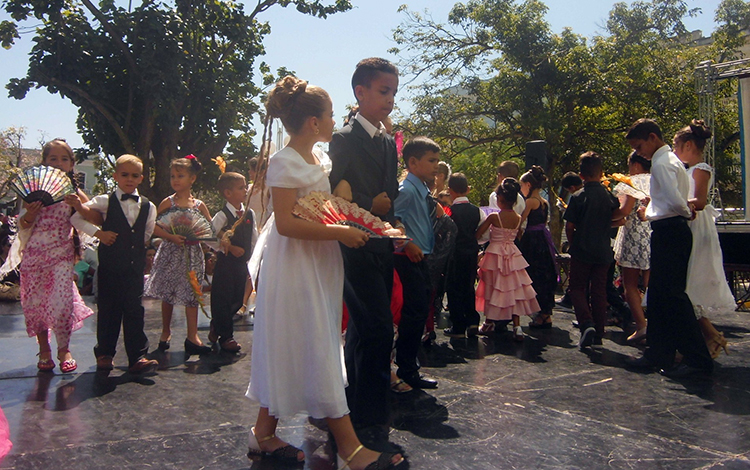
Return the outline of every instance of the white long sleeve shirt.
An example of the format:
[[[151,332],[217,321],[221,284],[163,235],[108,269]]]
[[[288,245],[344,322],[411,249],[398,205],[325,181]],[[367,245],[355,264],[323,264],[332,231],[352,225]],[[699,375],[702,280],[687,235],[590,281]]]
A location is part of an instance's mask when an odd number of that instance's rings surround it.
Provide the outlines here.
[[[647,207],[645,215],[648,220],[652,221],[679,216],[690,218],[692,214],[687,202],[689,189],[689,180],[684,165],[672,151],[668,145],[664,145],[653,154],[651,161],[650,201]]]
[[[140,211],[141,201],[136,202],[132,199],[121,200],[122,192],[118,187],[115,191],[115,197],[117,197],[128,222],[132,227],[136,221]],[[84,219],[77,211],[71,218],[71,224],[79,231],[93,237],[100,228]],[[110,194],[105,194],[96,196],[84,204],[88,207],[101,213],[104,219],[106,220]],[[144,235],[144,243],[148,242],[152,236],[155,224],[156,214],[156,206],[151,202],[149,202],[149,211],[146,223]],[[139,196],[137,189],[133,194]]]

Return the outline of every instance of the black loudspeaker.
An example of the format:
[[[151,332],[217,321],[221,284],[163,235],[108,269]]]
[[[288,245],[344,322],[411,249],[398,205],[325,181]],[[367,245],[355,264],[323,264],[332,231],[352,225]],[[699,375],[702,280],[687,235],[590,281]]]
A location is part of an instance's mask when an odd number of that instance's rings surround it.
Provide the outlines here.
[[[526,143],[525,161],[526,171],[530,170],[533,165],[541,166],[547,175],[548,171],[548,158],[546,141],[542,140],[537,140],[535,141],[530,141]]]

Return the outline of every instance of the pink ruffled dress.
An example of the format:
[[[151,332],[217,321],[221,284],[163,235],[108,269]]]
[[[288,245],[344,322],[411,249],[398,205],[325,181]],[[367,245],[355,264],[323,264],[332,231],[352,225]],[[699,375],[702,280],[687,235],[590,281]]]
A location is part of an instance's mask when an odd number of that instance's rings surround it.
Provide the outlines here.
[[[480,281],[476,290],[475,299],[476,310],[483,312],[487,320],[512,320],[513,315],[531,315],[540,310],[536,297],[536,293],[532,286],[532,282],[526,270],[529,265],[514,242],[518,231],[518,226],[511,228],[498,227],[490,225],[490,243],[479,266]]]

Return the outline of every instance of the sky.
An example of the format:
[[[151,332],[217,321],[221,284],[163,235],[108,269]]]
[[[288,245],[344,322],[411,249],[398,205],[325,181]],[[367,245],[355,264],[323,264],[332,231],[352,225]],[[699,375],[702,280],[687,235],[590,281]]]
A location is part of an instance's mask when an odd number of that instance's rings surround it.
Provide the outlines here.
[[[297,76],[326,89],[332,97],[336,119],[339,124],[347,112],[346,106],[355,103],[349,82],[356,63],[363,58],[377,56],[397,62],[397,58],[387,51],[396,45],[392,40],[392,32],[406,17],[396,11],[405,2],[410,10],[424,13],[426,9],[436,21],[446,22],[448,13],[455,2],[443,0],[351,0],[355,8],[349,12],[335,14],[324,20],[303,15],[292,8],[273,7],[260,15],[259,19],[271,23],[271,34],[265,38],[266,55],[258,60],[267,62],[273,71],[282,65],[296,72]],[[76,129],[77,110],[69,101],[42,89],[30,91],[25,99],[19,101],[9,97],[3,88],[0,92],[0,130],[11,126],[26,128],[25,148],[38,148],[40,141],[63,136],[74,148],[82,146],[83,142]],[[546,18],[555,34],[570,26],[575,33],[590,37],[603,32],[610,8],[617,2],[606,0],[543,0],[549,9]],[[26,34],[11,50],[0,50],[0,84],[5,85],[12,78],[24,78],[28,66],[27,57],[32,45],[30,34]],[[688,30],[700,29],[708,37],[715,28],[714,13],[721,0],[687,0],[689,8],[702,8],[702,13],[685,21]],[[397,98],[397,107],[408,110],[408,91],[402,89]],[[245,10],[250,10],[255,2],[246,2]],[[9,19],[6,14],[0,13],[0,21]],[[258,123],[258,134],[262,134],[262,124]]]

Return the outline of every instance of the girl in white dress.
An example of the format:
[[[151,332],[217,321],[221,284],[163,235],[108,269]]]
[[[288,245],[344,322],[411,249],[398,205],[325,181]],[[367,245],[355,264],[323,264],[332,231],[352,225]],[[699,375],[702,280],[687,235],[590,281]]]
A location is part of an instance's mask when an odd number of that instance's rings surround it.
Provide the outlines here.
[[[722,333],[716,330],[707,316],[713,313],[735,310],[736,304],[724,274],[722,253],[715,224],[718,211],[707,202],[708,191],[713,183],[713,169],[703,161],[703,151],[706,141],[711,138],[712,133],[702,120],[693,120],[691,124],[677,132],[673,142],[674,152],[680,160],[689,166],[687,171],[690,183],[689,202],[694,205],[697,212],[695,219],[689,222],[693,237],[693,245],[688,267],[686,291],[691,300],[703,334],[712,357],[717,358],[722,348],[726,352],[727,342]]]
[[[296,217],[291,213],[297,200],[313,191],[331,191],[328,176],[332,165],[326,154],[314,147],[317,142],[330,142],[334,125],[332,103],[325,90],[288,75],[275,86],[266,101],[267,117],[264,139],[271,119],[279,117],[290,137],[289,144],[269,159],[264,187],[270,187],[273,214],[266,224],[257,249],[262,250],[255,315],[251,378],[246,396],[261,403],[256,422],[249,435],[249,455],[264,455],[289,463],[304,462],[304,453],[275,436],[278,419],[291,417],[299,413],[326,420],[338,448],[338,467],[370,470],[391,468],[404,461],[400,454],[379,454],[362,446],[351,424],[344,390],[346,381],[340,333],[343,298],[344,270],[338,241],[349,247],[362,247],[368,238],[367,234],[350,226],[317,224]]]

